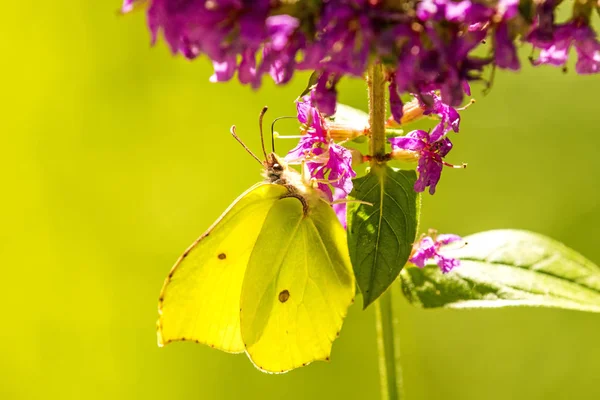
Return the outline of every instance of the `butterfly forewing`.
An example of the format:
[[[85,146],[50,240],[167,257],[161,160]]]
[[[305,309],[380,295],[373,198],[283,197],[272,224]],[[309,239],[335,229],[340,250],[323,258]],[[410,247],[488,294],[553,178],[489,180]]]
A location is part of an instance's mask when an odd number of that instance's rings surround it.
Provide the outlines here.
[[[263,183],[254,186],[239,197],[223,214],[208,231],[197,240],[180,258],[165,281],[159,300],[158,340],[160,345],[179,340],[187,340],[199,342],[229,352],[243,352],[244,346],[240,332],[240,299],[242,283],[250,255],[269,212],[280,197],[287,193],[287,189],[280,185]]]

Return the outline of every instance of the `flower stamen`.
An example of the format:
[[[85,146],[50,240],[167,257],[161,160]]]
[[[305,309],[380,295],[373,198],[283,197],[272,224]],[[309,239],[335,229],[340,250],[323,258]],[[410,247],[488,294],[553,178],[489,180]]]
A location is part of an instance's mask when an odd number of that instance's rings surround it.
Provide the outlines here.
[[[462,163],[461,165],[457,165],[451,164],[445,161],[441,160],[441,163],[445,166],[455,169],[466,169],[467,167],[467,163]]]

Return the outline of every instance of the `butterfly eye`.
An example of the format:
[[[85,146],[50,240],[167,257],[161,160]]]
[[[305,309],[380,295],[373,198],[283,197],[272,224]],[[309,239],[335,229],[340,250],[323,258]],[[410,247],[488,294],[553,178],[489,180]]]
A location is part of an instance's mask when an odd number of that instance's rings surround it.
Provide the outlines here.
[[[272,167],[273,170],[278,171],[282,171],[283,169],[281,165],[277,163],[274,163]]]

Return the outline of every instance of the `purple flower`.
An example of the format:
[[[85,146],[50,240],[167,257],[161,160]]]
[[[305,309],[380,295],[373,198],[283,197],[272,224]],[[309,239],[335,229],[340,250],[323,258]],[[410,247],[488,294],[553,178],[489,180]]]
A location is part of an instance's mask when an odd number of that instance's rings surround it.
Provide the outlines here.
[[[224,62],[230,57],[239,54],[248,47],[257,48],[266,36],[265,21],[270,10],[270,0],[249,1],[235,0],[152,0],[148,12],[148,21],[154,42],[161,29],[174,54],[180,52],[189,58],[193,58],[202,53],[207,54],[213,61]],[[236,34],[235,40],[226,40],[229,35]]]
[[[536,12],[536,19],[534,28],[527,36],[526,40],[538,47],[535,43],[543,43],[545,44],[553,40],[554,23],[555,19],[554,15],[555,9],[559,0],[546,0],[537,5]]]
[[[307,95],[297,103],[297,114],[299,122],[303,125],[304,134],[301,138],[297,146],[286,155],[286,161],[293,164],[303,162],[310,176],[315,179],[318,187],[330,201],[338,200],[346,197],[352,190],[352,178],[357,175],[352,168],[352,154],[349,150],[333,141],[328,135],[328,122],[312,104],[314,101],[313,95]],[[342,207],[338,207],[338,211],[342,214]]]
[[[448,273],[454,268],[460,266],[460,260],[440,254],[441,247],[457,241],[463,241],[460,236],[452,234],[445,234],[437,235],[433,234],[434,237],[428,236],[424,236],[419,242],[414,245],[412,255],[408,261],[421,268],[425,266],[429,260],[433,260],[438,266],[443,273]]]
[[[213,62],[216,71],[210,80],[214,82],[228,81],[238,69],[242,83],[254,82],[255,64],[255,54],[272,33],[275,40],[281,41],[282,32],[269,32],[269,27],[266,22],[271,10],[271,2],[267,0],[252,1],[248,0],[151,0],[147,13],[148,23],[152,36],[152,43],[156,42],[159,32],[162,32],[173,53],[180,53],[191,60],[205,53]],[[123,11],[130,10],[136,0],[124,0]],[[238,66],[238,56],[242,60]]]
[[[331,74],[324,70],[319,78],[314,88],[311,93],[311,102],[314,107],[318,108],[319,111],[325,115],[329,116],[334,114],[336,109],[337,93],[335,86],[341,77],[339,74]]]
[[[456,167],[443,161],[443,157],[447,155],[452,148],[452,142],[442,134],[441,122],[430,134],[422,130],[416,130],[409,132],[406,136],[391,138],[389,140],[392,146],[392,158],[396,152],[410,151],[417,153],[419,159],[417,169],[419,176],[414,186],[415,192],[422,192],[429,186],[429,193],[433,195],[440,177],[444,165]],[[432,140],[433,137],[437,137],[437,140]]]
[[[457,29],[449,32],[441,32],[432,27],[426,26],[421,33],[410,26],[399,25],[394,30],[393,34],[388,34],[380,50],[384,53],[398,54],[396,63],[397,67],[394,76],[398,92],[409,92],[417,94],[426,93],[436,90],[440,90],[442,99],[447,105],[456,106],[461,104],[469,81],[478,80],[483,67],[491,62],[491,58],[484,59],[471,56],[471,52],[485,38],[486,30],[463,32]]]
[[[494,48],[495,64],[499,67],[505,69],[515,70],[520,70],[520,64],[514,42],[514,35],[511,35],[511,30],[508,21],[516,16],[518,12],[519,0],[499,0],[497,5],[495,14],[492,19],[496,24],[496,28],[494,32]]]
[[[209,79],[209,81],[214,83],[217,82],[224,82],[230,80],[233,76],[236,70],[236,56],[232,56],[221,62],[213,61],[213,67],[214,71],[213,75]]]
[[[427,0],[420,3],[417,7],[417,14],[421,19],[440,21],[440,23],[450,22],[465,25],[466,30],[456,27],[452,27],[443,32],[432,25],[427,25],[424,31],[427,41],[421,45],[422,49],[418,53],[422,55],[415,66],[419,75],[415,82],[408,89],[414,93],[422,93],[434,90],[440,90],[443,101],[452,106],[457,106],[461,104],[468,81],[478,80],[483,67],[491,62],[491,58],[477,58],[469,54],[480,44],[487,34],[487,27],[495,10],[484,5],[466,0],[456,2],[449,0]],[[433,46],[426,46],[430,40]],[[416,53],[414,45],[411,50]]]
[[[596,38],[596,34],[590,26],[580,21],[572,21],[559,25],[554,25],[551,33],[548,33],[548,28],[544,26],[535,29],[529,34],[528,39],[534,46],[541,49],[540,54],[537,60],[533,60],[533,65],[548,64],[558,66],[564,66],[567,62],[571,46],[575,46],[577,53],[577,62],[575,65],[575,71],[580,74],[591,74],[600,72],[600,44]],[[540,31],[544,28],[544,34]]]
[[[257,80],[253,83],[254,87],[258,87],[260,83],[260,78],[265,72],[269,72],[274,81],[278,84],[285,84],[290,80],[297,65],[296,60],[296,55],[299,50],[303,48],[306,42],[305,37],[298,28],[300,24],[299,20],[288,15],[278,15],[267,18],[266,24],[269,41],[264,44],[262,62],[257,75]]]
[[[389,91],[389,96],[390,108],[393,120],[399,124],[402,124],[403,110],[403,103],[400,97],[400,92],[399,94],[398,87],[393,74],[390,78],[390,82],[388,87]]]
[[[314,148],[323,144],[327,144],[327,129],[325,125],[325,121],[317,109],[311,105],[311,96],[308,95],[297,102],[297,115],[298,121],[303,125],[304,134],[301,138],[297,146],[288,153],[286,157],[286,161],[296,161],[304,159],[307,155],[311,153]]]
[[[468,82],[481,79],[480,75],[484,67],[493,61],[491,58],[479,58],[470,55],[470,52],[478,46],[485,37],[486,33],[483,29],[479,31],[472,31],[460,36],[458,34],[449,41],[443,41],[432,32],[430,34],[435,40],[442,61],[439,67],[441,79],[439,79],[439,88],[434,86],[428,90],[440,89],[441,94],[441,98],[443,102],[451,106],[458,106],[462,103],[465,92],[469,96],[468,86]]]
[[[414,99],[404,105],[400,98],[392,75],[389,87],[390,93],[390,106],[392,113],[386,124],[390,127],[394,127],[414,121],[426,116],[436,115],[440,121],[440,126],[436,127],[432,141],[437,141],[439,137],[444,136],[451,130],[458,133],[460,124],[460,115],[457,111],[466,109],[474,100],[462,108],[457,108],[450,106],[442,101],[441,97],[434,91],[417,94],[413,94]],[[468,84],[463,89],[468,94]]]
[[[473,3],[469,0],[465,0],[456,2],[451,0],[424,0],[417,4],[417,14],[418,18],[425,21],[428,20],[447,21],[455,23],[466,23],[470,25],[483,22],[489,19],[493,14],[493,10],[485,5],[477,3]]]
[[[367,68],[371,47],[374,43],[374,27],[375,19],[372,14],[376,6],[372,6],[368,0],[341,0],[324,2],[319,17],[316,29],[319,33],[310,46],[306,50],[306,56],[302,66],[308,69],[325,70],[331,73],[346,74],[361,76]]]
[[[508,24],[503,22],[498,25],[494,33],[495,55],[495,62],[497,66],[504,69],[508,69],[516,71],[520,69],[520,64],[514,43],[514,39],[510,36]]]
[[[455,132],[459,132],[460,116],[456,108],[450,106],[443,102],[440,96],[439,96],[434,92],[430,92],[418,97],[422,108],[424,108],[423,114],[426,115],[436,114],[440,119],[440,123],[433,130],[430,136],[431,142],[435,142],[445,135],[451,130]]]
[[[499,0],[496,9],[495,21],[498,22],[498,20],[508,20],[514,18],[518,14],[519,0]]]

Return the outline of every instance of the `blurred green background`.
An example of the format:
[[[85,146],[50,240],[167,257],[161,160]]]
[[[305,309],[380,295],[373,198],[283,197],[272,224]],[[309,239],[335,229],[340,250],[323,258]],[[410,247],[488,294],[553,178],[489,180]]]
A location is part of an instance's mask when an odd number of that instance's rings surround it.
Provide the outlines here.
[[[156,300],[164,278],[180,253],[213,222],[234,198],[260,178],[258,166],[227,133],[233,123],[250,147],[258,150],[257,113],[264,104],[271,106],[270,117],[295,114],[293,102],[307,78],[299,75],[290,86],[276,88],[268,81],[258,93],[237,84],[208,84],[211,68],[206,58],[192,63],[171,56],[163,43],[151,49],[142,13],[119,18],[117,2],[5,2],[0,44],[2,85],[0,158],[3,194],[0,200],[3,226],[0,239],[3,294],[0,351],[0,399],[164,399],[288,399],[379,399],[373,308],[364,312],[353,306],[329,363],[317,363],[281,376],[262,375],[243,355],[233,356],[191,343],[177,343],[160,350],[155,343]],[[564,242],[599,264],[600,260],[599,159],[600,77],[581,77],[552,68],[534,69],[526,65],[520,75],[498,72],[492,93],[483,97],[480,86],[473,87],[478,103],[464,112],[462,128],[448,161],[470,163],[467,170],[446,170],[435,197],[425,196],[422,227],[464,235],[493,228],[522,228],[542,233]],[[400,319],[407,399],[600,399],[598,380],[600,316],[570,311],[518,309],[481,311],[419,310],[403,304]],[[365,91],[361,82],[345,80],[340,89],[342,102],[365,108]],[[279,143],[280,153],[294,143]]]

